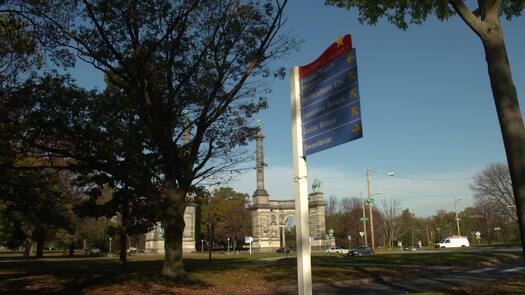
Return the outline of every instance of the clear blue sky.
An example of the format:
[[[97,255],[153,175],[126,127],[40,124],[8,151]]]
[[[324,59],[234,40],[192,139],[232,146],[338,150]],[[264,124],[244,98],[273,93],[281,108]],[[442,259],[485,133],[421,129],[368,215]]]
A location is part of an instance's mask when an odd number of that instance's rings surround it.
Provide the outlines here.
[[[333,195],[339,198],[366,194],[366,169],[371,166],[373,191],[382,193],[381,198],[398,198],[403,206],[421,216],[433,215],[437,209],[452,210],[454,196],[462,198],[459,208],[472,205],[473,200],[469,185],[472,177],[490,163],[506,161],[504,150],[490,87],[482,45],[478,38],[457,16],[443,23],[432,18],[422,25],[410,27],[408,31],[402,31],[383,21],[374,27],[358,24],[356,13],[324,5],[324,1],[307,1],[291,0],[286,11],[287,22],[284,30],[303,40],[300,50],[279,63],[287,68],[308,64],[320,55],[338,36],[351,33],[357,55],[364,138],[313,155],[308,158],[309,182],[318,177],[323,183],[321,189],[327,197]],[[266,189],[274,199],[293,199],[291,144],[289,77],[270,83],[273,92],[269,96],[269,108],[260,114],[265,134]],[[503,24],[509,58],[523,113],[525,92],[525,40],[523,36],[524,16]],[[251,194],[255,189],[255,171],[250,171],[229,184],[239,191]],[[80,65],[73,74],[85,87],[101,86],[101,78],[91,74],[87,80],[85,73],[92,71]],[[395,171],[396,177],[384,176],[387,171]]]
[[[382,193],[381,197],[400,199],[402,207],[409,208],[420,216],[433,215],[437,209],[452,209],[454,195],[463,199],[458,205],[462,208],[472,204],[472,194],[469,188],[470,178],[490,163],[506,161],[504,150],[490,87],[482,45],[476,35],[456,16],[443,23],[432,17],[428,22],[402,31],[383,21],[374,27],[358,24],[356,13],[324,5],[324,1],[291,1],[287,10],[287,24],[285,29],[304,41],[299,51],[281,63],[288,68],[309,63],[319,56],[340,35],[351,33],[357,54],[364,138],[313,155],[308,157],[309,183],[318,177],[323,183],[321,189],[327,196],[347,197],[366,192],[366,170],[368,166],[372,169],[372,191]],[[289,77],[283,81],[272,82],[273,93],[269,96],[270,108],[261,114],[265,134],[266,188],[273,199],[293,199],[291,146]],[[506,42],[514,79],[523,111],[525,92],[525,41],[523,34],[525,19],[522,17],[503,23]],[[232,185],[243,192],[253,193],[256,175],[252,171]],[[447,181],[409,180],[401,177],[428,179],[458,179]],[[387,171],[394,171],[398,177],[383,176]]]

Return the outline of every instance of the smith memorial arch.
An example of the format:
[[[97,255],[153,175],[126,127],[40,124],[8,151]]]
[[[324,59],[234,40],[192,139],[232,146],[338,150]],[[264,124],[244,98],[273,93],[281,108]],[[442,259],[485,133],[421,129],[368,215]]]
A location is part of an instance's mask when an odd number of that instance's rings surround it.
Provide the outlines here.
[[[255,251],[262,251],[260,252],[272,251],[282,246],[286,245],[285,234],[286,223],[289,217],[293,217],[295,213],[295,200],[271,200],[269,194],[265,189],[264,178],[264,169],[263,136],[261,127],[259,127],[258,133],[256,139],[256,166],[257,188],[253,194],[252,199],[252,203],[250,207],[252,220],[252,236],[253,240],[252,247]],[[319,249],[334,244],[333,239],[326,240],[325,213],[326,202],[325,204],[323,193],[319,192],[314,192],[309,194],[309,226],[311,241],[311,245],[313,249]]]
[[[280,247],[286,245],[285,234],[286,224],[289,218],[294,216],[295,212],[295,200],[271,200],[269,194],[265,189],[264,178],[263,136],[261,127],[259,127],[258,133],[256,139],[256,166],[257,188],[253,194],[252,199],[252,203],[250,207],[252,220],[252,235],[253,239],[252,246],[253,251],[268,252],[273,251]],[[335,245],[333,238],[326,240],[325,215],[326,202],[325,204],[323,193],[319,192],[314,192],[309,194],[309,226],[312,250]],[[195,252],[196,212],[196,208],[192,201],[188,205],[184,214],[185,225],[186,224],[183,235],[183,252],[187,253],[191,252]],[[159,222],[150,233],[149,231],[145,236],[145,253],[164,253],[165,248],[163,228]]]

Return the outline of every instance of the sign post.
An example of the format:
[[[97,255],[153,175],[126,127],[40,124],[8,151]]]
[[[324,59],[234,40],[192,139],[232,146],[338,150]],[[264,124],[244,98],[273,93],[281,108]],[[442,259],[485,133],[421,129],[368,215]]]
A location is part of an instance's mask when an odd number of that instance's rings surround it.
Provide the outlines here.
[[[248,243],[249,245],[249,253],[251,256],[252,252],[252,247],[253,237],[251,236],[245,236],[245,243]]]
[[[362,130],[357,79],[357,69],[355,51],[352,47],[351,36],[347,35],[339,38],[332,44],[314,61],[307,65],[299,67],[295,66],[290,70],[291,108],[292,112],[291,117],[293,160],[295,203],[298,285],[299,295],[312,295],[311,260],[311,248],[309,240],[308,190],[306,156],[347,142],[362,137]]]
[[[311,265],[311,249],[309,241],[308,188],[306,159],[303,152],[302,137],[302,126],[299,88],[299,67],[293,67],[291,73],[292,78],[291,83],[292,129],[293,163],[294,178],[296,233],[297,259],[298,283],[298,290],[300,295],[312,295]]]

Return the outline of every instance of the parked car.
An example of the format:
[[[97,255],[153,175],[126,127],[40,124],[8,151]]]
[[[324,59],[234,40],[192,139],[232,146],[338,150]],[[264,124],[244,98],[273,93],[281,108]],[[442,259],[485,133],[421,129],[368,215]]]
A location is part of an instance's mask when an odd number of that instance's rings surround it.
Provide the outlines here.
[[[138,251],[137,247],[130,246],[127,250],[127,253],[131,253],[130,254],[134,253],[138,253]]]
[[[361,246],[352,249],[346,254],[349,256],[358,256],[371,255],[372,253],[372,252],[371,248],[365,246]]]
[[[339,254],[346,254],[350,251],[347,249],[343,248],[339,246],[335,246],[337,247],[330,247],[330,248],[325,250],[326,253]]]
[[[436,244],[436,248],[444,248],[463,247],[469,247],[470,245],[467,237],[457,236],[450,236],[452,237],[448,237],[444,240],[439,243]]]
[[[281,247],[277,249],[276,252],[277,253],[289,254],[291,251],[292,250],[288,247]]]
[[[97,248],[89,248],[87,251],[87,255],[92,256],[98,256],[103,255],[103,251],[102,253],[101,249]]]

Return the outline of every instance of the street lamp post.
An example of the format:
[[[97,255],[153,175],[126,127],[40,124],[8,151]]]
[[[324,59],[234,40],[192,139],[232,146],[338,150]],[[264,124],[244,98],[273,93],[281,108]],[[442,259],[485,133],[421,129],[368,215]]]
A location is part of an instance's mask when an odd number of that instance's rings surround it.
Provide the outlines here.
[[[227,241],[227,253],[229,256],[230,252],[230,239],[228,236]]]
[[[459,218],[457,208],[457,203],[462,199],[460,198],[456,198],[455,196],[454,200],[454,204],[456,220],[457,230],[458,236],[461,236],[460,231]]]
[[[373,214],[373,209],[372,211],[373,201],[372,196],[375,195],[379,195],[382,193],[376,193],[372,194],[371,183],[371,170],[369,166],[367,169],[368,196],[369,211],[370,219],[370,228],[371,244],[372,252],[375,252],[375,237],[374,233]],[[396,174],[393,172],[384,173],[389,176],[393,176]]]

